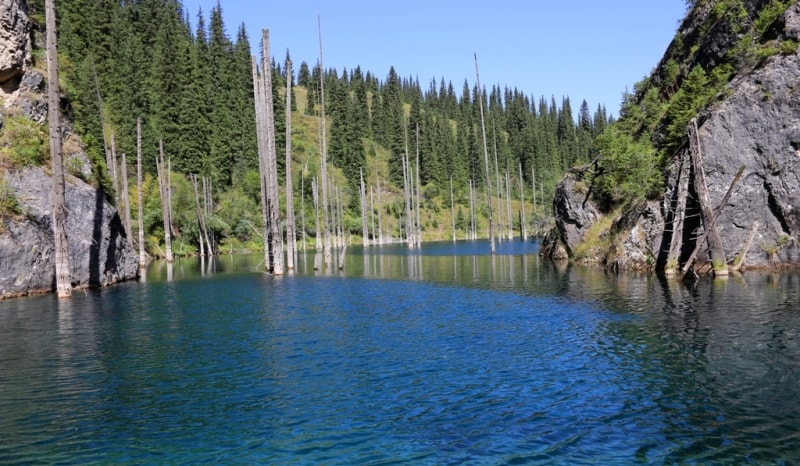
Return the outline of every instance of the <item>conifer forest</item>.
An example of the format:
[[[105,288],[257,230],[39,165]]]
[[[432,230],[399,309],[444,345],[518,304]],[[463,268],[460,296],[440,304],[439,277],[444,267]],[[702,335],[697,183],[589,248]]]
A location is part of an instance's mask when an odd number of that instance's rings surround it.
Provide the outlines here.
[[[229,32],[219,4],[209,12],[189,12],[176,0],[61,0],[57,6],[62,105],[94,166],[94,181],[115,201],[132,239],[142,238],[148,256],[210,254],[265,251],[276,240],[295,251],[323,247],[329,233],[340,246],[386,242],[486,238],[491,211],[498,238],[538,235],[549,225],[554,187],[567,169],[592,161],[594,140],[614,120],[601,105],[591,110],[585,100],[574,106],[569,97],[538,96],[498,84],[478,85],[474,77],[455,83],[444,77],[418,77],[413,70],[327,69],[322,61],[325,37],[321,37],[319,57],[293,57],[290,50],[274,50],[264,60],[261,50],[253,50],[244,24]],[[29,4],[36,28],[44,28],[43,0]],[[264,163],[277,169],[273,176],[263,176]],[[141,159],[141,187],[137,186],[137,154]],[[268,32],[264,31],[265,52],[269,53]]]

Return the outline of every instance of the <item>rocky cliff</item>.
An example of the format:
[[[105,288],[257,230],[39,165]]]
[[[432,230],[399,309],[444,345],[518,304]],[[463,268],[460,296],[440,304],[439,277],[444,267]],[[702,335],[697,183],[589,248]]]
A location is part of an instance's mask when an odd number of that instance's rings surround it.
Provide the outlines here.
[[[55,274],[51,212],[49,167],[21,166],[3,158],[0,153],[0,200],[4,201],[0,207],[0,298],[54,291]],[[68,122],[63,122],[62,137],[71,141],[70,150],[65,152],[65,165],[71,167],[74,174],[66,176],[67,233],[69,242],[69,263],[73,286],[80,287],[107,285],[136,277],[138,273],[138,257],[124,231],[118,212],[103,192],[84,181],[92,177],[88,159],[82,150],[80,142],[70,130]],[[43,94],[46,84],[41,73],[31,67],[30,25],[24,0],[0,0],[0,128],[4,132],[4,123],[8,117],[23,117],[39,125],[46,124],[47,104]],[[12,150],[15,140],[6,140]]]
[[[727,263],[744,252],[744,267],[796,267],[800,266],[800,133],[800,55],[796,49],[790,53],[773,54],[756,65],[740,70],[728,84],[721,98],[698,115],[697,150],[703,157],[701,164],[709,199],[718,217],[716,223]],[[615,213],[605,227],[598,227],[603,217],[585,193],[587,187],[577,190],[573,174],[560,184],[554,202],[554,210],[557,217],[556,228],[543,248],[543,253],[555,258],[566,255],[574,258],[578,249],[582,259],[622,268],[664,268],[671,239],[678,187],[679,165],[677,154],[668,169],[665,192],[662,199],[632,206]],[[692,49],[695,62],[712,67],[736,42],[736,31],[721,25],[701,36],[697,33],[703,18],[691,15],[683,23],[668,53],[674,54],[677,48]],[[797,44],[800,40],[800,4],[794,3],[768,28],[768,39],[776,43]],[[680,264],[686,263],[704,227],[696,214],[687,218],[680,258]],[[722,202],[740,166],[744,166],[743,178],[733,187],[729,200],[722,206]],[[690,186],[687,213],[697,212],[697,190]],[[769,1],[751,1],[742,3],[758,15],[758,9],[769,6]],[[594,252],[585,244],[592,236],[595,243],[603,246]],[[665,73],[667,56],[653,74]],[[705,248],[700,246],[699,264],[707,260]],[[713,2],[705,2],[707,14]]]

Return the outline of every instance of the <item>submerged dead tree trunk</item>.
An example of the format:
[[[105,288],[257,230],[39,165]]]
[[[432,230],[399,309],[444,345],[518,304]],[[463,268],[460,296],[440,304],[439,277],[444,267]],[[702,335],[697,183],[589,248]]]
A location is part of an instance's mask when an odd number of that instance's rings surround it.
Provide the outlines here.
[[[477,240],[477,231],[476,218],[475,203],[474,184],[472,179],[469,180],[470,198],[470,227],[469,240]]]
[[[670,276],[674,276],[678,273],[680,257],[680,253],[683,245],[684,223],[686,211],[686,204],[688,195],[689,179],[691,170],[688,151],[682,149],[680,153],[679,170],[679,179],[677,185],[677,197],[675,209],[672,215],[672,235],[665,268],[665,275]]]
[[[263,81],[258,70],[258,63],[256,57],[252,55],[251,59],[254,93],[254,99],[258,156],[260,197],[261,205],[262,231],[265,271],[270,272],[272,262],[270,256],[271,248],[268,231],[269,229],[269,215],[267,205],[267,189],[265,179],[265,163],[267,149],[266,134],[266,125],[264,111],[264,96]]]
[[[376,182],[377,200],[378,208],[377,206],[378,220],[378,244],[380,245],[384,244],[383,232],[382,219],[382,212],[381,189],[381,185],[379,176],[376,171]]]
[[[493,256],[496,252],[495,245],[494,224],[491,197],[491,191],[492,191],[489,166],[489,160],[483,103],[483,92],[481,88],[478,65],[477,54],[474,53],[476,73],[477,93],[479,101],[479,105],[484,155],[485,169],[487,206],[488,208],[488,220],[490,247],[490,252]]]
[[[45,4],[46,22],[46,49],[48,80],[48,97],[49,143],[51,156],[52,178],[51,190],[52,220],[55,254],[55,278],[57,297],[62,298],[71,297],[72,291],[69,267],[69,250],[66,226],[65,185],[63,166],[60,126],[60,109],[58,63],[56,31],[56,16],[54,0],[46,0]]]
[[[416,172],[415,177],[416,183],[415,208],[416,212],[415,219],[415,227],[417,247],[421,249],[422,237],[421,210],[421,191],[420,168],[420,145],[419,126],[417,123],[416,128]]]
[[[742,165],[732,181],[716,212],[711,211],[711,217],[708,225],[704,225],[704,231],[700,238],[695,242],[695,247],[681,270],[680,278],[682,279],[692,266],[696,258],[704,243],[711,233],[717,231],[715,226],[718,218],[721,213],[722,209],[726,206],[735,186],[741,178],[746,166]],[[723,276],[728,276],[727,263],[722,263],[725,268],[725,273],[719,274]]]
[[[127,237],[132,241],[132,226],[130,205],[129,192],[129,187],[126,155],[123,151],[122,155],[121,166],[120,170],[121,170],[120,176],[122,179],[122,199],[124,207],[124,226]]]
[[[320,258],[320,253],[322,246],[322,241],[320,231],[319,199],[318,188],[316,178],[312,178],[312,192],[314,208],[315,232],[315,249],[314,270],[319,270],[321,266],[319,262]]]
[[[363,173],[363,167],[360,171],[360,188],[359,192],[360,196],[360,203],[362,226],[362,242],[365,247],[369,245],[369,234],[367,216],[366,196],[366,192]]]
[[[723,247],[721,239],[715,225],[713,208],[711,206],[705,180],[702,164],[702,155],[699,142],[697,124],[696,119],[692,119],[688,127],[690,149],[694,172],[694,187],[697,194],[702,216],[704,230],[708,231],[709,246],[711,251],[712,265],[715,275],[727,275],[728,271]]]
[[[524,181],[523,176],[522,165],[520,162],[519,167],[519,177],[520,199],[521,206],[520,209],[520,232],[522,241],[527,241],[527,228],[525,216],[524,186]]]
[[[199,194],[197,178],[195,174],[191,174],[190,177],[194,192],[196,213],[199,229],[200,256],[212,255],[211,244],[209,240],[206,225],[204,211],[200,203],[200,194]]]
[[[323,214],[323,247],[324,263],[326,267],[330,265],[331,261],[331,243],[328,213],[328,188],[327,165],[327,141],[324,84],[325,78],[325,73],[323,63],[323,54],[320,16],[318,14],[318,30],[320,57],[320,88],[319,92],[320,102],[320,125],[321,136],[320,141],[321,163],[321,182]]]
[[[452,232],[452,237],[454,244],[456,241],[456,221],[454,205],[453,181],[452,175],[450,178],[450,186],[451,208]]]
[[[507,229],[508,238],[510,241],[513,237],[513,224],[511,202],[511,180],[509,171],[507,169],[506,174],[505,186],[506,194],[507,218]]]
[[[262,62],[260,75],[255,58],[253,58],[253,66],[255,105],[259,156],[259,165],[262,205],[262,219],[264,224],[265,260],[267,271],[277,275],[283,274],[283,261],[282,238],[280,222],[276,146],[275,142],[274,109],[272,97],[272,86],[269,39],[269,29],[262,29]]]
[[[291,135],[292,121],[291,117],[292,91],[292,63],[287,54],[285,69],[286,75],[286,120],[285,143],[286,148],[285,159],[285,176],[286,210],[286,244],[287,268],[290,272],[294,270],[294,257],[297,249],[296,244],[295,217],[293,195],[291,143]]]
[[[283,258],[283,244],[281,228],[277,166],[277,157],[275,131],[272,76],[269,36],[269,30],[265,28],[262,32],[262,78],[264,82],[264,102],[267,143],[266,174],[268,207],[270,218],[270,235],[273,254],[272,273],[276,275],[282,275],[284,271]]]
[[[171,239],[171,224],[168,174],[166,170],[164,157],[163,140],[159,140],[159,155],[156,161],[157,175],[159,187],[159,191],[161,200],[162,217],[165,239],[165,258],[167,262],[174,262]]]
[[[143,210],[142,175],[142,154],[141,131],[141,117],[137,117],[137,185],[138,231],[139,268],[144,268],[147,263],[147,255],[145,249],[144,231]]]

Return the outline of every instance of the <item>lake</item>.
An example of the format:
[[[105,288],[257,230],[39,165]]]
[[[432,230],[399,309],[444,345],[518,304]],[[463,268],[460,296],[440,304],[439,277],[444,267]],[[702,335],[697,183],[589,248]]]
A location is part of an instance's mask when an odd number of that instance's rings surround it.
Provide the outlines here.
[[[348,249],[344,271],[314,272],[312,255],[301,255],[296,274],[276,277],[261,273],[263,256],[224,256],[202,263],[197,259],[151,264],[146,283],[133,282],[74,294],[68,301],[46,296],[0,301],[0,464],[443,464],[799,464],[800,448],[800,274],[749,273],[724,280],[700,279],[689,287],[653,275],[609,274],[598,268],[559,266],[536,257],[537,243],[499,242],[497,256],[488,256],[488,242],[431,243],[411,252],[403,245]]]

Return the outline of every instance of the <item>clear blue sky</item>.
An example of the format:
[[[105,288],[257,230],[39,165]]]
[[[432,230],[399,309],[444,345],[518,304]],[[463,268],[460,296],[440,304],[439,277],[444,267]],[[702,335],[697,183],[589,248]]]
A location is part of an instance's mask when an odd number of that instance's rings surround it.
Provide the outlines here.
[[[649,73],[657,64],[674,35],[686,9],[685,0],[557,0],[490,0],[486,1],[422,0],[389,1],[341,0],[259,1],[219,0],[228,35],[234,40],[239,26],[244,23],[252,44],[258,41],[263,28],[269,28],[272,56],[282,63],[288,48],[296,70],[302,61],[313,67],[319,60],[317,14],[321,18],[324,67],[351,70],[358,66],[384,81],[391,65],[401,77],[417,76],[424,92],[433,78],[452,82],[459,96],[465,79],[473,86],[476,78],[473,53],[477,53],[482,85],[489,90],[493,84],[518,89],[534,98],[554,96],[559,105],[563,96],[569,96],[575,113],[584,98],[593,112],[600,103],[612,114],[618,116],[622,93]],[[206,19],[218,0],[183,0],[193,25],[200,7]],[[261,49],[255,46],[252,53],[259,54]]]

